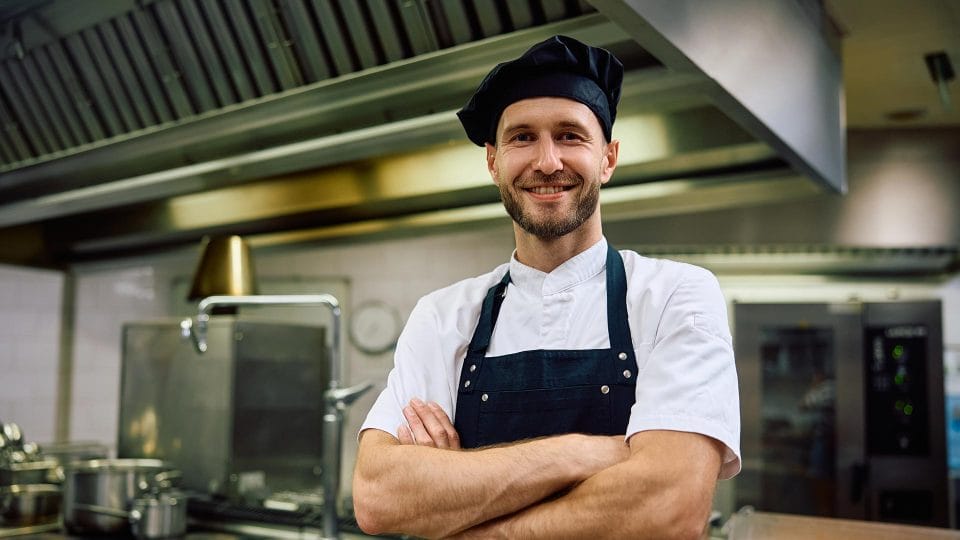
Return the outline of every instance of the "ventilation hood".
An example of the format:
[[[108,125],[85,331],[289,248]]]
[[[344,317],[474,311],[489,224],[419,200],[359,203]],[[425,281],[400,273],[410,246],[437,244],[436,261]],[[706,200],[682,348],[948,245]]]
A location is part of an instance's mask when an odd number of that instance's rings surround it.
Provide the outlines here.
[[[823,29],[824,17],[814,3],[785,0],[678,1],[662,3],[624,1],[350,0],[183,0],[76,2],[65,0],[13,0],[0,6],[0,227],[2,262],[57,264],[193,243],[205,234],[245,234],[257,245],[334,239],[505,221],[496,190],[486,174],[482,151],[468,143],[454,114],[489,69],[552,34],[564,34],[614,51],[627,67],[615,137],[622,141],[619,169],[602,196],[605,219],[616,220],[783,200],[845,190],[840,67]]]

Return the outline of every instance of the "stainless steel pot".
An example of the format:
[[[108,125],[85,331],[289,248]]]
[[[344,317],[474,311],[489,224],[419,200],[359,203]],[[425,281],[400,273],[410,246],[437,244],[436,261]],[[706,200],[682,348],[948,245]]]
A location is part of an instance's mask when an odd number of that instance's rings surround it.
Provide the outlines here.
[[[135,499],[130,515],[131,528],[135,537],[153,539],[181,536],[186,532],[187,524],[187,500],[183,495],[175,492],[161,493],[163,492]]]
[[[42,459],[44,460],[22,462],[20,463],[0,463],[0,486],[32,484],[38,484],[59,483],[61,479],[61,472],[58,468],[58,461],[50,459]]]
[[[169,486],[171,477],[179,473],[169,463],[158,460],[140,459],[110,459],[75,462],[64,467],[63,505],[63,523],[70,532],[78,534],[127,534],[131,531],[128,516],[135,500],[151,491]],[[90,507],[104,508],[122,514],[115,515],[94,511]]]
[[[31,484],[27,485],[14,485],[0,487],[0,526],[25,526],[43,524],[55,522],[58,518],[60,513],[62,496],[59,486],[47,484]]]
[[[114,508],[74,503],[74,509],[126,520],[134,537],[145,539],[159,539],[183,536],[186,532],[187,524],[187,511],[186,497],[178,492],[173,491],[153,493],[135,499],[129,512],[121,511]]]

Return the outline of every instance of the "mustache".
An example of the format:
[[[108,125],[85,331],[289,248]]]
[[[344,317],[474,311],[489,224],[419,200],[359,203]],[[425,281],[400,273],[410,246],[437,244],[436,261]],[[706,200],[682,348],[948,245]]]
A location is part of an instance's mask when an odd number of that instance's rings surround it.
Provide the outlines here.
[[[546,174],[538,172],[534,172],[528,175],[519,177],[514,183],[518,188],[523,189],[537,186],[546,185],[571,186],[581,184],[584,180],[579,174],[569,171],[561,170],[551,174]]]

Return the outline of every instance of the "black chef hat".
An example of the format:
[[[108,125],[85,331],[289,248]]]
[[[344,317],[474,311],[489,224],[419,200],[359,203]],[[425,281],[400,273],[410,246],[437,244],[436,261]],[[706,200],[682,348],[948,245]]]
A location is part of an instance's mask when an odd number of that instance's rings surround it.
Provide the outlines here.
[[[481,147],[487,142],[494,143],[497,125],[504,108],[517,101],[534,97],[563,97],[581,102],[593,111],[599,121],[607,141],[611,140],[611,133],[621,89],[623,67],[619,60],[605,49],[588,46],[570,37],[557,35],[533,46],[517,59],[497,65],[485,78],[469,101],[457,114],[470,140]]]

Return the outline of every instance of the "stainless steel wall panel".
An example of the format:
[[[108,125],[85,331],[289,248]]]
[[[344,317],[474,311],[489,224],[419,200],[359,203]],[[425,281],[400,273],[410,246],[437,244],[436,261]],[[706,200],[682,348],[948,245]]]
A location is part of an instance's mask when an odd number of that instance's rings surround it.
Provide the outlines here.
[[[261,42],[265,47],[277,80],[282,90],[288,90],[303,84],[303,79],[290,47],[291,42],[287,37],[281,23],[276,14],[273,4],[268,0],[248,0],[252,16]]]
[[[101,118],[97,115],[85,89],[67,55],[66,49],[59,40],[48,44],[46,49],[64,85],[72,103],[90,140],[96,141],[106,137]]]
[[[172,107],[175,119],[188,117],[194,115],[194,108],[181,81],[182,75],[175,67],[169,51],[158,30],[151,15],[145,9],[138,9],[131,12],[133,25],[142,41],[157,77],[163,84],[162,88]]]
[[[203,0],[200,4],[204,19],[211,29],[212,34],[217,37],[215,44],[221,54],[229,79],[238,97],[241,102],[255,98],[257,94],[245,63],[241,55],[233,33],[217,0]]]
[[[88,99],[92,101],[95,107],[95,113],[103,122],[107,136],[113,136],[125,132],[122,123],[108,95],[107,90],[92,58],[80,34],[74,34],[64,39],[65,47],[83,85],[87,92]]]
[[[333,61],[334,75],[341,75],[355,71],[347,43],[347,37],[341,28],[331,0],[313,0],[312,2],[320,29],[330,52]]]
[[[473,4],[476,9],[481,32],[484,37],[488,37],[501,34],[508,30],[504,27],[499,14],[497,3],[493,1],[484,1],[482,0]]]
[[[279,7],[288,32],[293,43],[294,56],[299,60],[299,64],[306,82],[315,82],[329,78],[331,74],[321,44],[320,39],[315,29],[313,17],[304,0],[287,0],[280,3]]]
[[[107,53],[99,34],[91,28],[82,32],[84,40],[91,55],[94,60],[107,92],[123,126],[123,132],[133,131],[141,128],[145,125],[136,115],[130,96],[126,93],[112,59]]]
[[[78,144],[69,130],[64,119],[64,112],[60,110],[60,106],[53,97],[49,86],[44,80],[35,61],[36,51],[31,51],[31,54],[25,56],[21,62],[22,72],[26,77],[47,122],[57,138],[61,150]]]
[[[244,493],[236,477],[255,473],[270,491],[316,490],[320,481],[317,465],[322,459],[322,393],[328,384],[330,355],[324,328],[268,322],[240,321],[221,315],[209,321],[209,351],[201,356],[179,336],[177,320],[125,323],[123,330],[117,457],[164,458],[183,472],[182,487],[195,491],[235,496]],[[137,428],[145,417],[155,418],[154,429],[148,432]]]
[[[379,38],[387,62],[397,61],[405,57],[403,48],[396,23],[390,9],[395,3],[388,0],[367,0],[367,5],[371,15],[374,26],[374,30]]]
[[[437,39],[432,24],[422,0],[400,2],[398,8],[403,27],[409,40],[414,55],[424,54],[438,49]]]
[[[152,4],[157,20],[181,74],[183,83],[195,107],[195,112],[203,112],[215,109],[219,106],[210,86],[207,75],[200,62],[196,49],[173,0],[163,0]]]
[[[507,2],[506,4],[508,12],[514,28],[516,30],[527,28],[533,26],[534,22],[534,17],[529,2]]]
[[[373,40],[375,39],[367,25],[362,12],[359,2],[352,0],[340,0],[338,3],[344,19],[350,40],[360,62],[360,70],[373,67],[379,64]]]
[[[107,55],[111,58],[116,71],[116,75],[122,85],[131,107],[135,114],[140,128],[156,124],[157,120],[144,93],[144,89],[137,77],[127,53],[126,47],[121,41],[110,20],[96,27]]]
[[[34,157],[45,154],[50,151],[45,142],[36,122],[27,108],[20,90],[9,70],[9,65],[13,60],[0,63],[0,88],[8,104],[15,123],[23,134],[28,150],[25,157]]]
[[[441,0],[440,5],[444,14],[452,41],[452,45],[456,45],[466,43],[472,41],[472,36],[468,18],[465,9],[461,0]]]
[[[156,122],[162,123],[172,121],[174,117],[173,111],[156,75],[142,44],[139,36],[129,16],[122,16],[112,20],[115,26],[123,47],[128,54],[142,90],[142,95],[148,102],[149,107]]]
[[[241,49],[243,58],[252,76],[257,95],[261,96],[276,92],[276,87],[273,76],[267,68],[268,63],[261,49],[261,45],[248,17],[243,4],[238,1],[226,2],[224,7]]]

